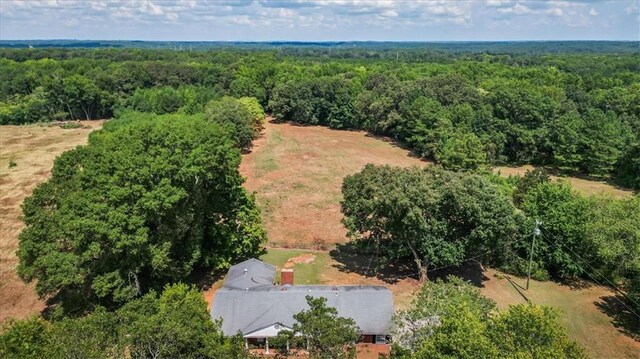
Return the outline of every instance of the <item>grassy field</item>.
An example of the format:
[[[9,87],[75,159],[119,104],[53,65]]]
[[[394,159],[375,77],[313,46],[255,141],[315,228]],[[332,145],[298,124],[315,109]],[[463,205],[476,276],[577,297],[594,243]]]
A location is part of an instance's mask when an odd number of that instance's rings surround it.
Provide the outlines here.
[[[337,131],[322,127],[267,123],[263,138],[257,141],[252,152],[243,158],[241,171],[247,178],[246,187],[256,193],[272,248],[262,259],[282,268],[293,258],[314,258],[313,262],[294,264],[296,283],[339,284],[384,284],[393,291],[396,308],[406,308],[419,286],[414,279],[371,274],[367,270],[368,258],[338,255],[329,249],[348,241],[341,219],[339,203],[341,199],[340,189],[343,177],[358,171],[367,163],[407,166],[423,166],[429,163],[411,156],[409,152],[389,141],[374,138],[362,132]],[[637,358],[640,351],[640,342],[623,332],[624,328],[616,326],[620,319],[610,314],[613,295],[607,288],[592,286],[584,288],[572,288],[552,282],[534,282],[527,295],[532,302],[552,306],[560,309],[562,322],[568,329],[569,335],[583,345],[593,358]],[[502,274],[492,269],[471,266],[459,273],[479,287],[484,294],[497,302],[501,308],[526,301]],[[630,191],[622,190],[606,183],[566,177],[577,190],[587,194],[605,194],[619,197],[633,195]],[[495,169],[505,176],[523,173],[531,167],[504,168]],[[438,276],[446,273],[431,273]],[[323,247],[328,250],[316,250]]]
[[[334,250],[336,244],[347,242],[346,232],[340,221],[340,187],[344,176],[357,172],[367,163],[407,166],[428,164],[392,142],[372,137],[362,132],[335,131],[327,128],[267,123],[263,137],[256,141],[253,151],[244,156],[241,171],[247,178],[246,187],[256,193],[270,241],[269,250],[262,259],[277,266],[294,268],[296,284],[361,284],[386,285],[393,291],[396,308],[407,308],[419,284],[407,275],[394,277],[386,273],[373,273],[369,267],[371,258]],[[35,294],[32,286],[25,286],[15,274],[17,237],[23,225],[20,219],[20,204],[36,185],[48,178],[55,157],[65,151],[85,142],[89,133],[103,124],[97,120],[86,124],[90,128],[69,129],[41,126],[1,126],[0,134],[0,322],[10,317],[23,318],[37,313],[45,307]],[[614,311],[615,302],[610,291],[598,286],[576,289],[550,282],[534,282],[528,295],[533,302],[555,306],[562,311],[562,320],[572,337],[585,346],[591,355],[598,358],[617,358],[638,357],[640,342],[623,333],[624,327],[615,327],[622,319],[609,314]],[[484,293],[502,306],[525,301],[503,275],[490,269],[471,268],[466,274]],[[625,197],[631,193],[600,182],[570,179],[574,186],[586,193],[605,193]],[[211,280],[203,290],[209,301],[223,281]],[[504,176],[524,169],[500,169]]]
[[[634,194],[631,190],[620,188],[604,181],[592,180],[574,177],[566,177],[554,176],[550,176],[552,180],[569,182],[574,189],[586,195],[604,195],[619,198],[630,196]],[[494,168],[494,172],[506,177],[511,176],[523,176],[527,170],[533,170],[534,166],[529,165],[515,167],[503,166]]]
[[[66,129],[56,126],[39,125],[19,126],[0,126],[0,323],[10,317],[24,318],[39,312],[44,308],[44,304],[36,295],[32,286],[25,285],[15,274],[17,263],[16,251],[18,243],[17,238],[22,228],[20,204],[32,191],[35,186],[48,178],[55,158],[63,152],[85,143],[90,132],[102,126],[102,121],[82,122],[82,128]]]
[[[615,327],[621,318],[615,316],[612,312],[623,313],[623,320],[633,320],[632,315],[623,311],[614,297],[614,293],[607,288],[593,285],[584,282],[577,286],[571,287],[548,281],[542,282],[531,280],[529,291],[519,288],[532,303],[550,306],[559,309],[561,314],[560,318],[561,322],[567,329],[570,336],[584,346],[592,358],[639,358],[640,344],[639,338],[624,334],[625,329],[621,327]],[[480,284],[482,293],[496,301],[499,307],[505,308],[512,304],[525,303],[526,301],[508,280],[504,274],[492,269],[487,269],[484,273],[485,280]],[[524,287],[527,279],[509,276],[515,284]]]

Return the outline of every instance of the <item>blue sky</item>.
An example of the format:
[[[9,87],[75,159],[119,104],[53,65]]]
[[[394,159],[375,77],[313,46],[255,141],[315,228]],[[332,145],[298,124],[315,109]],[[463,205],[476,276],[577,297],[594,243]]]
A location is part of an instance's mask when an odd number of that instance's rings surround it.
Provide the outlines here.
[[[79,0],[0,0],[0,39],[76,39],[218,41],[270,41],[277,40],[310,41],[374,40],[387,41],[518,40],[640,40],[640,0],[544,1],[494,0],[459,1],[425,0],[192,0],[113,0],[101,1]]]

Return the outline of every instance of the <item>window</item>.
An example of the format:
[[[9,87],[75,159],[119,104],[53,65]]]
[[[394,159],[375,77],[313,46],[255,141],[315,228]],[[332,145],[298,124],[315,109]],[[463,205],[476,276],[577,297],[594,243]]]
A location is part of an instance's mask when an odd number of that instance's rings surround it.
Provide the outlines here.
[[[376,335],[375,338],[375,343],[378,344],[387,344],[387,340],[386,335]]]

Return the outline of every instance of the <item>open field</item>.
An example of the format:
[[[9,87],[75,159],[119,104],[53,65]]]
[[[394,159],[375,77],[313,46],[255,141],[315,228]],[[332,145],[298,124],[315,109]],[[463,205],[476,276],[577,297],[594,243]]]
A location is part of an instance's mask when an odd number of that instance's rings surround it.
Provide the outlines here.
[[[377,139],[360,131],[342,131],[316,126],[300,126],[289,124],[275,124],[268,121],[262,137],[255,141],[253,151],[242,159],[241,173],[247,177],[246,188],[257,193],[257,200],[263,212],[263,221],[267,229],[271,246],[310,248],[313,243],[316,248],[328,248],[337,243],[344,243],[346,232],[341,223],[340,205],[342,179],[347,175],[360,171],[367,163],[403,166],[422,165],[428,163],[412,156],[408,151],[389,142]]]
[[[44,308],[44,302],[39,300],[33,289],[33,285],[26,286],[14,273],[18,261],[15,253],[18,245],[17,237],[23,227],[21,216],[20,204],[32,191],[35,186],[48,178],[55,158],[63,152],[85,143],[90,132],[102,126],[102,121],[83,122],[83,128],[71,129],[63,129],[57,126],[36,125],[22,126],[0,126],[0,323],[10,317],[24,318],[37,313]]]
[[[558,308],[561,312],[560,321],[567,329],[570,337],[579,342],[593,358],[638,358],[640,351],[640,338],[622,333],[623,327],[616,327],[621,320],[631,321],[635,320],[629,312],[617,318],[609,315],[615,311],[619,313],[623,311],[613,292],[607,288],[586,283],[586,287],[574,288],[548,281],[542,282],[532,280],[528,291],[521,289],[531,302]],[[488,269],[483,273],[486,280],[480,284],[482,293],[496,301],[499,307],[505,308],[512,304],[525,303],[524,299],[502,273],[492,269]],[[517,278],[509,276],[517,285],[525,286],[526,278]]]
[[[553,175],[549,176],[554,180],[565,181],[569,182],[574,189],[586,195],[605,195],[617,198],[631,196],[635,193],[630,190],[617,187],[606,182],[573,177],[562,177]],[[502,166],[494,168],[494,172],[506,177],[510,176],[524,175],[527,170],[533,170],[535,166],[528,165],[516,167]]]
[[[256,192],[258,202],[263,211],[263,220],[267,229],[271,247],[294,247],[303,249],[272,248],[262,259],[281,268],[293,259],[301,262],[294,265],[296,283],[339,284],[385,284],[393,291],[396,308],[406,308],[419,286],[416,280],[366,273],[369,259],[329,250],[338,244],[347,242],[346,232],[340,221],[340,189],[343,177],[358,171],[367,163],[407,166],[427,164],[391,142],[373,138],[362,132],[337,131],[322,127],[267,123],[263,137],[256,141],[253,152],[244,156],[241,171],[247,177],[246,188]],[[567,326],[570,336],[585,346],[591,356],[597,358],[635,358],[640,350],[640,342],[623,333],[615,325],[620,319],[607,315],[615,301],[612,291],[598,286],[575,289],[554,282],[534,282],[527,295],[532,302],[553,306],[561,310],[561,321]],[[500,308],[526,301],[502,274],[492,269],[469,266],[459,273],[479,287],[484,294],[497,302]],[[605,183],[573,178],[568,179],[576,189],[586,194],[607,194],[619,197],[633,195],[630,191],[621,190]],[[500,168],[501,175],[523,174],[528,167]],[[442,276],[446,273],[432,273],[429,275]],[[513,279],[522,284],[522,279]],[[312,256],[314,261],[306,262]]]

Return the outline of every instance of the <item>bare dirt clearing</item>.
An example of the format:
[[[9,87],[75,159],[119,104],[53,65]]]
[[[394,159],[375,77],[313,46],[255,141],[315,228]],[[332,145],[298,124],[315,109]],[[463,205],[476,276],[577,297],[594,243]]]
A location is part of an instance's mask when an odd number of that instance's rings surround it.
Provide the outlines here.
[[[65,151],[87,142],[88,134],[95,129],[101,127],[103,121],[82,121],[83,128],[65,129],[58,126],[37,125],[19,126],[0,126],[0,323],[9,318],[24,318],[39,312],[44,308],[44,304],[36,295],[32,285],[27,286],[18,278],[15,272],[18,261],[15,253],[18,245],[18,235],[23,227],[20,205],[25,198],[30,195],[34,187],[48,178],[55,158]]]

